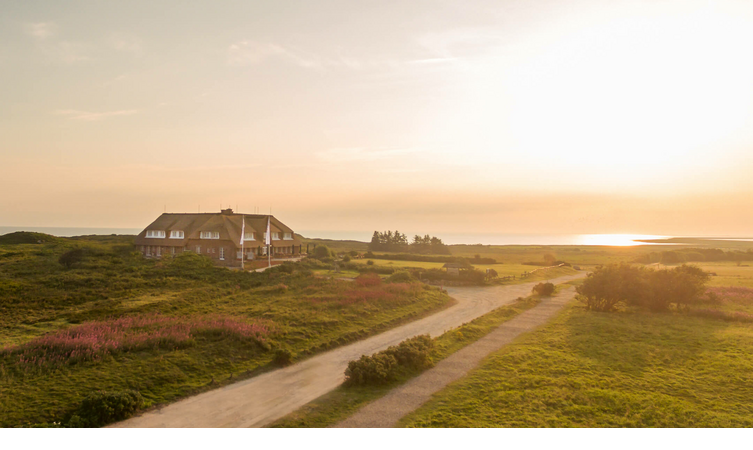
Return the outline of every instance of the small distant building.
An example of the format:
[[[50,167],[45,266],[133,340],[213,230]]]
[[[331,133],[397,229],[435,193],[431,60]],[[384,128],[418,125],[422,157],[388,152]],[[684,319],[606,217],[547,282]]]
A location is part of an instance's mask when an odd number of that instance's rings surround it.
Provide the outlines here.
[[[242,260],[248,261],[260,258],[267,258],[266,234],[268,219],[270,224],[271,244],[268,249],[273,259],[291,258],[301,254],[302,244],[295,234],[293,230],[271,215],[247,214],[234,213],[232,209],[227,208],[218,213],[165,213],[160,216],[135,238],[135,247],[144,257],[159,258],[187,252],[192,252],[211,258],[217,265],[231,267],[240,266]],[[245,222],[243,245],[241,245],[241,231]]]
[[[462,264],[456,263],[447,263],[443,265],[443,267],[446,271],[448,275],[459,276],[460,272],[461,269],[466,268],[466,266]]]

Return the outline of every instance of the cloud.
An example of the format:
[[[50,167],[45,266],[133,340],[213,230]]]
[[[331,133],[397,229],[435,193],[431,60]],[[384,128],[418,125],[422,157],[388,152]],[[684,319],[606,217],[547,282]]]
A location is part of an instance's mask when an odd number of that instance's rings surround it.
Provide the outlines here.
[[[40,22],[38,23],[29,23],[25,24],[25,30],[27,34],[33,37],[38,40],[44,40],[51,36],[55,34],[56,29],[56,25],[51,22]]]
[[[110,47],[118,51],[129,53],[135,56],[141,56],[143,53],[141,39],[133,36],[116,33],[109,36],[108,43]]]
[[[401,148],[379,149],[367,149],[358,147],[356,148],[335,148],[315,153],[318,158],[328,163],[349,162],[365,162],[389,159],[422,151],[421,149],[415,148]]]
[[[299,66],[304,68],[319,69],[322,67],[322,63],[316,58],[298,51],[292,50],[276,44],[244,40],[230,45],[228,49],[228,64],[235,66],[245,66],[258,64],[268,59],[272,59],[276,58]]]
[[[123,110],[104,112],[92,112],[77,110],[61,110],[55,111],[56,115],[66,116],[68,118],[73,120],[92,121],[96,121],[115,116],[133,115],[137,113],[139,110]]]

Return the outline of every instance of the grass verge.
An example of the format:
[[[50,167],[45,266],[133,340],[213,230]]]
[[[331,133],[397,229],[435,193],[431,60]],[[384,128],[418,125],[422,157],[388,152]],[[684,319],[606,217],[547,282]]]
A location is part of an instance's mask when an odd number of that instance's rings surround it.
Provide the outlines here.
[[[644,312],[599,313],[586,311],[578,303],[572,303],[548,325],[527,335],[490,356],[473,372],[439,392],[427,403],[401,420],[399,425],[409,427],[751,427],[753,422],[753,328],[751,324],[695,317],[677,313],[660,314]]]

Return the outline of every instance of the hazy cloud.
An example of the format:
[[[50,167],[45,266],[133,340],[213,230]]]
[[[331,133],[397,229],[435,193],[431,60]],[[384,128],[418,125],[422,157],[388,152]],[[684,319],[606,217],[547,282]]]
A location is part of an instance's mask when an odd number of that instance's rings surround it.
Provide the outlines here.
[[[322,67],[322,63],[317,58],[302,52],[292,50],[276,44],[244,40],[230,45],[228,49],[228,64],[236,66],[245,66],[258,64],[268,59],[272,59],[276,58],[299,66],[305,68],[311,68],[316,69]]]
[[[130,53],[136,56],[141,56],[143,52],[142,47],[142,41],[137,37],[118,33],[114,33],[109,37],[108,42],[111,48],[123,52]]]
[[[317,158],[329,163],[346,162],[355,162],[374,161],[388,159],[414,153],[421,151],[421,149],[415,148],[401,148],[379,149],[368,149],[359,147],[357,148],[336,148],[330,149],[316,153]]]
[[[116,116],[132,115],[137,113],[139,110],[123,110],[103,112],[93,112],[77,110],[59,110],[54,113],[57,115],[66,116],[66,117],[74,120],[91,121],[98,121],[109,117]]]
[[[43,40],[55,34],[56,27],[54,23],[50,22],[41,22],[37,23],[29,23],[25,24],[25,30],[27,34],[33,37],[38,40]]]

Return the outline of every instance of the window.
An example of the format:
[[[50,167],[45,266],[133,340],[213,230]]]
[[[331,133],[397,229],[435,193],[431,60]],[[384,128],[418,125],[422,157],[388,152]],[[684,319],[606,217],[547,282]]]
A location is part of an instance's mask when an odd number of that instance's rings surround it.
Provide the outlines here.
[[[255,239],[255,232],[246,232],[244,235],[244,241],[254,241]]]
[[[184,237],[184,231],[178,231],[180,230],[176,231],[171,231],[170,234],[170,238],[173,239],[183,239]]]
[[[176,251],[176,247],[170,247],[171,249],[171,254],[174,255],[175,255]]]
[[[224,247],[221,247],[220,250],[220,255],[219,259],[221,260],[224,260],[225,259],[224,256]]]
[[[161,247],[159,246],[157,247],[156,248],[156,254],[158,257],[161,256]]]
[[[284,240],[293,240],[292,233],[285,232],[287,233],[284,233]]]
[[[196,246],[196,252],[197,254],[201,254],[201,246]]]
[[[163,230],[147,230],[146,234],[146,238],[165,238],[165,231]]]
[[[218,239],[221,237],[220,236],[219,232],[215,232],[203,231],[200,234],[200,238],[203,239]]]
[[[272,239],[275,240],[279,240],[280,238],[280,233],[278,232],[272,232]]]

